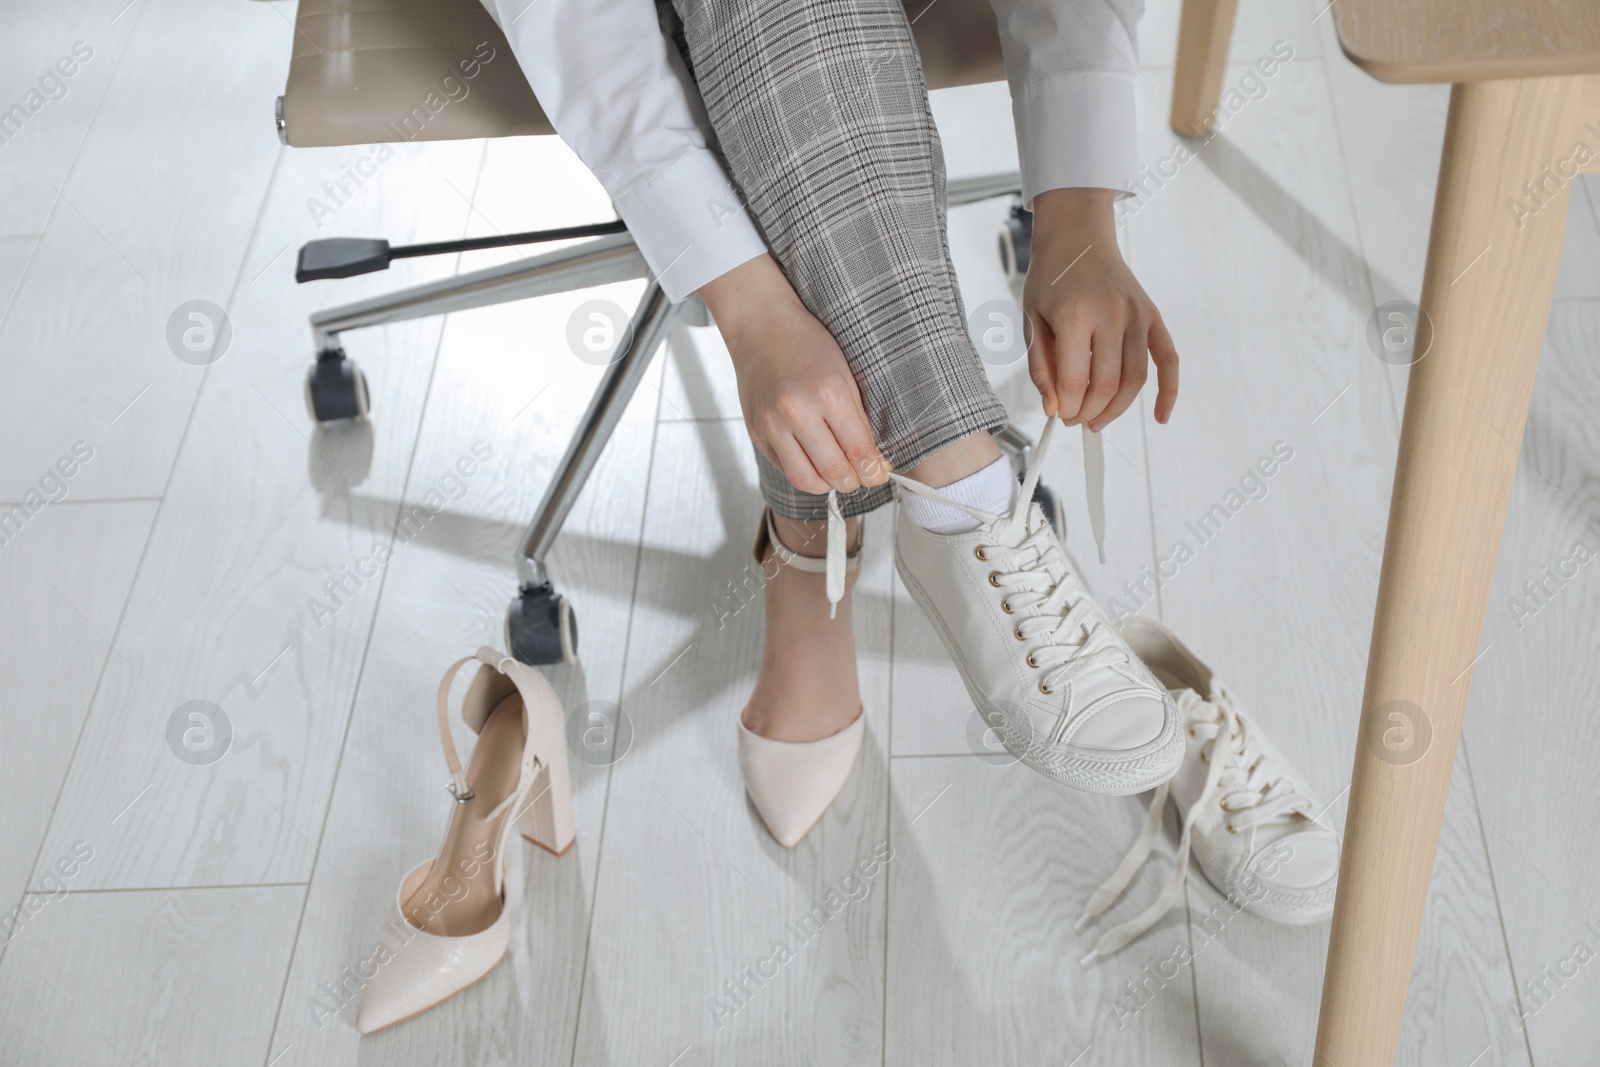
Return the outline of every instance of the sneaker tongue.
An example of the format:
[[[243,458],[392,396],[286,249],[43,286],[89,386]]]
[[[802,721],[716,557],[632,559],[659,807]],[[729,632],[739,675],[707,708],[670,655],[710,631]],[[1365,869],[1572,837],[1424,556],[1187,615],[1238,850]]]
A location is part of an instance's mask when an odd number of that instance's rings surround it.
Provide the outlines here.
[[[999,547],[1016,548],[1023,542],[1031,531],[1021,523],[1016,522],[1008,515],[989,525],[984,535]]]

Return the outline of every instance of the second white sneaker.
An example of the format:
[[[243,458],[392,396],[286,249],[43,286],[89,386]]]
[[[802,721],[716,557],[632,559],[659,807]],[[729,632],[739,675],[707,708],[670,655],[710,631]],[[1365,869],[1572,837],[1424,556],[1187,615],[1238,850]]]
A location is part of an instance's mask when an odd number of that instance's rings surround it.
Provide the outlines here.
[[[1186,754],[1177,776],[1154,797],[1144,828],[1120,866],[1090,900],[1077,928],[1081,929],[1110,907],[1127,887],[1155,844],[1168,792],[1178,809],[1182,828],[1174,871],[1155,901],[1139,915],[1105,932],[1085,961],[1111,954],[1153,926],[1170,909],[1183,885],[1190,849],[1207,879],[1240,909],[1276,922],[1299,925],[1321,922],[1332,915],[1340,858],[1340,835],[1324,818],[1327,806],[1206,665],[1164,623],[1137,615],[1121,622],[1121,634],[1161,681],[1174,692],[1183,717]]]
[[[1128,647],[1072,569],[1055,532],[1032,497],[1055,420],[1046,426],[1011,513],[997,516],[967,506],[929,486],[895,475],[902,488],[968,513],[980,523],[976,531],[937,535],[910,522],[902,508],[896,535],[896,569],[914,599],[933,622],[975,704],[1007,750],[1021,762],[1052,779],[1089,792],[1113,795],[1138,794],[1170,779],[1185,750],[1176,707],[1169,694]]]

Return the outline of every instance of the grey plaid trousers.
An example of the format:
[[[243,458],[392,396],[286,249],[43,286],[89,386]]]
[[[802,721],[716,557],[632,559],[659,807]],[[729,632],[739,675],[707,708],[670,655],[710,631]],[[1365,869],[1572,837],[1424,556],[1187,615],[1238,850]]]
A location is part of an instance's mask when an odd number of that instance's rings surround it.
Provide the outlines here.
[[[944,161],[913,37],[901,0],[670,0],[657,0],[664,21],[694,75],[726,166],[750,216],[805,304],[833,334],[851,365],[878,445],[897,471],[905,471],[948,444],[978,431],[996,429],[1007,420],[968,333],[947,241]],[[794,519],[825,518],[827,498],[801,492],[758,452],[762,494],[774,511]],[[891,499],[891,483],[840,496],[845,515],[866,513]]]

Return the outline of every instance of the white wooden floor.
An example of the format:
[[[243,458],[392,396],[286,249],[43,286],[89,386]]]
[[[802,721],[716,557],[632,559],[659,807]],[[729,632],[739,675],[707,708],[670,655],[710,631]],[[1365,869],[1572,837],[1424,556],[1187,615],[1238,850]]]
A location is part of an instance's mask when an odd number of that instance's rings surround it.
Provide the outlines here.
[[[375,415],[369,427],[314,431],[300,403],[311,310],[497,259],[411,261],[372,278],[296,287],[291,264],[301,242],[334,234],[429,240],[607,218],[607,200],[567,150],[547,139],[406,146],[319,227],[307,203],[368,150],[281,149],[270,119],[290,54],[292,3],[9,0],[0,42],[0,109],[18,101],[80,40],[93,54],[0,153],[0,502],[53,499],[0,543],[0,758],[1,1062],[129,1065],[480,1064],[1309,1065],[1327,931],[1215,918],[1221,898],[1202,881],[1150,936],[1090,971],[1071,921],[1139,823],[1138,802],[1079,795],[973,755],[971,711],[933,632],[894,581],[886,515],[873,520],[857,615],[869,739],[852,783],[802,847],[787,853],[765,836],[737,778],[733,724],[758,659],[759,611],[718,623],[717,601],[743,568],[759,503],[726,355],[711,330],[680,330],[638,394],[564,532],[551,566],[579,611],[584,665],[549,672],[571,709],[590,699],[621,706],[632,746],[613,766],[577,766],[578,847],[561,861],[534,850],[516,860],[513,951],[489,978],[443,1007],[369,1040],[353,1030],[353,1001],[400,874],[434,848],[447,805],[430,701],[444,665],[499,634],[515,542],[598,375],[561,342],[569,314],[586,298],[632,304],[640,283],[351,335],[346,345],[372,377]],[[1213,661],[1342,816],[1405,377],[1367,350],[1365,324],[1376,301],[1417,296],[1446,102],[1443,88],[1378,86],[1342,59],[1319,1],[1243,4],[1228,77],[1246,101],[1220,134],[1138,205],[1125,246],[1183,352],[1183,397],[1170,427],[1156,427],[1146,402],[1110,430],[1109,562],[1087,570],[1101,594],[1170,621]],[[1600,1031],[1600,841],[1588,827],[1599,801],[1600,563],[1563,562],[1600,548],[1600,183],[1576,188],[1564,260],[1397,1060],[1418,1067],[1591,1064]],[[1013,165],[1003,86],[935,97],[953,176]],[[1138,86],[1143,156],[1154,166],[1175,148],[1165,122],[1179,0],[1150,0]],[[994,255],[998,200],[954,211],[950,231],[968,307],[1010,295]],[[328,618],[308,606],[433,492],[451,501]],[[172,310],[198,298],[227,308],[232,347],[208,368],[175,359],[164,337]],[[192,699],[220,706],[232,732],[221,760],[190,766],[168,748],[168,719]],[[1293,457],[1213,539],[1195,544],[1185,523],[1223,498],[1275,445]],[[1076,435],[1063,435],[1049,478],[1070,506],[1070,546],[1088,562]],[[995,370],[1000,395],[1027,427],[1040,423],[1021,366]],[[788,926],[834,890],[849,903],[803,945]],[[1185,539],[1195,556],[1157,590],[1145,577]],[[1140,908],[1170,861],[1159,859],[1114,915]],[[780,940],[796,951],[774,977],[750,978]],[[871,880],[844,879],[878,848],[893,857]],[[490,454],[464,482],[451,473],[476,448]],[[1249,72],[1277,48],[1272,77]]]

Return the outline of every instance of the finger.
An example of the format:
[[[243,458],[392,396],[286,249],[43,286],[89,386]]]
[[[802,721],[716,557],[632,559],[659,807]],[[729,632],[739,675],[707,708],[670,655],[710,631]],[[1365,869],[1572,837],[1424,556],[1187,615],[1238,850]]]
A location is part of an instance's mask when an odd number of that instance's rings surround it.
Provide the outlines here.
[[[1131,405],[1147,379],[1149,362],[1147,342],[1150,325],[1144,320],[1138,319],[1131,323],[1124,334],[1121,358],[1120,380],[1117,391],[1102,411],[1091,420],[1090,427],[1097,432],[1124,413]]]
[[[876,446],[864,412],[858,403],[840,412],[830,413],[825,417],[827,425],[847,460],[854,469],[861,484],[869,486],[880,485],[888,480],[889,463]]]
[[[1078,314],[1068,319],[1054,321],[1052,325],[1056,337],[1055,354],[1055,376],[1057,396],[1062,420],[1069,424],[1075,424],[1082,408],[1091,377],[1094,321],[1088,314]]]
[[[1158,389],[1154,412],[1157,423],[1164,424],[1168,421],[1174,408],[1179,388],[1179,358],[1172,340],[1158,312],[1151,324],[1148,337],[1149,354],[1156,369]]]
[[[775,451],[763,436],[757,435],[747,424],[746,429],[753,448],[764,458],[776,468],[782,471],[783,463]]]
[[[1123,319],[1104,319],[1097,325],[1093,336],[1090,380],[1078,417],[1079,423],[1092,425],[1100,416],[1118,391],[1122,371],[1124,340],[1127,333]]]
[[[1031,336],[1027,338],[1027,352],[1029,376],[1041,396],[1044,411],[1047,417],[1057,416],[1059,409],[1059,402],[1055,384],[1055,364],[1054,355],[1055,335],[1041,315],[1027,311],[1025,321],[1030,328]]]
[[[780,434],[773,437],[771,444],[777,459],[777,466],[798,491],[817,495],[825,494],[830,487],[817,471],[799,442],[791,434]]]
[[[818,420],[798,427],[795,436],[815,471],[829,487],[843,493],[854,492],[860,485],[860,480],[854,468],[845,455],[827,422]]]

